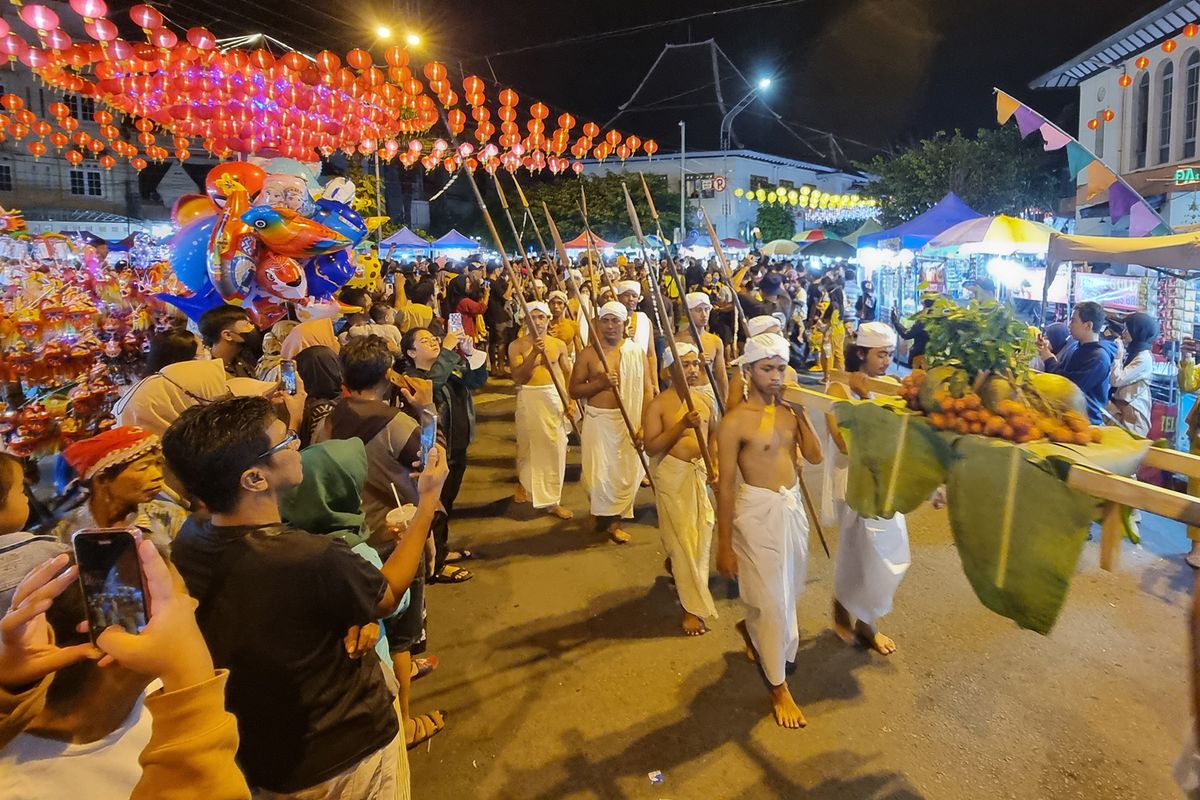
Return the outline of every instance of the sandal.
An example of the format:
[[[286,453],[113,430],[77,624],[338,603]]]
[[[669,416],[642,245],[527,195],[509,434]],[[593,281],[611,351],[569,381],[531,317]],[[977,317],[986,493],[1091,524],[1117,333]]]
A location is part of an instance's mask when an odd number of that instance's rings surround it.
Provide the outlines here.
[[[430,739],[438,733],[445,729],[446,725],[445,719],[447,715],[445,711],[438,710],[428,714],[423,714],[412,718],[414,725],[414,735],[412,740],[406,742],[406,750],[412,750]]]
[[[443,566],[442,570],[430,580],[434,583],[451,583],[456,584],[465,582],[470,580],[475,576],[467,569],[448,564]]]
[[[413,658],[411,661],[411,681],[415,681],[428,675],[438,667],[440,662],[437,656],[432,656],[428,658]]]
[[[470,550],[464,549],[459,551],[451,550],[447,555],[444,564],[456,564],[463,561],[473,560],[477,556]]]

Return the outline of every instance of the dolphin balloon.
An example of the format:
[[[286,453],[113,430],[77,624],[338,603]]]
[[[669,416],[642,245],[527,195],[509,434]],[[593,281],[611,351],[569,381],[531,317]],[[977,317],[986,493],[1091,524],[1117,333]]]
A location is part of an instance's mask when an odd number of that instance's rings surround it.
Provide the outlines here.
[[[331,228],[288,209],[259,206],[247,210],[240,216],[241,221],[251,228],[261,243],[277,254],[297,258],[305,258],[329,253],[347,248],[352,243],[346,236]]]

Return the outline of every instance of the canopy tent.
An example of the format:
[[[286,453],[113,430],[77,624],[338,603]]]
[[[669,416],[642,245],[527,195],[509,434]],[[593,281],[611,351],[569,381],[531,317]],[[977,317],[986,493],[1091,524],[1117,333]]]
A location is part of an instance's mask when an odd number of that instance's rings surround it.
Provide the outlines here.
[[[983,216],[968,206],[955,193],[950,192],[931,208],[914,218],[895,227],[872,234],[860,236],[857,242],[858,248],[877,247],[898,240],[899,249],[918,250],[940,233],[961,222]]]
[[[391,249],[417,249],[426,250],[430,248],[430,242],[426,240],[405,226],[395,233],[385,239],[381,242],[381,246]]]
[[[792,241],[804,243],[829,239],[841,239],[836,233],[822,229],[811,229],[799,231],[792,237]]]
[[[785,239],[780,239],[769,242],[762,247],[760,252],[764,255],[769,256],[791,256],[797,254],[800,249],[800,245],[796,242]]]
[[[620,240],[614,244],[616,249],[625,250],[640,250],[640,244],[635,235],[631,235]],[[650,249],[663,249],[664,243],[655,235],[651,234],[645,236],[646,242]]]
[[[1092,261],[1113,264],[1133,264],[1142,266],[1182,270],[1189,272],[1200,272],[1200,231],[1173,235],[1146,237],[1113,237],[1068,235],[1056,233],[1051,235],[1047,254],[1048,278],[1058,263],[1066,261]]]
[[[589,247],[586,230],[570,241],[564,243],[564,248],[570,250],[583,250]],[[593,232],[591,235],[591,245],[592,249],[603,249],[615,247],[615,243],[605,241]]]
[[[924,248],[926,252],[938,250],[955,251],[963,255],[982,254],[1004,256],[1020,253],[1038,255],[1045,254],[1051,235],[1057,231],[1049,226],[1040,223],[1004,215],[968,219],[951,227],[934,237]]]
[[[842,240],[855,247],[859,247],[859,238],[882,231],[883,229],[879,222],[874,219],[867,219],[860,227],[850,234],[843,238]]]
[[[721,242],[724,249],[735,250],[750,250],[750,245],[744,241],[736,238],[725,238],[721,240]]]
[[[806,243],[800,250],[800,255],[807,257],[822,257],[834,259],[850,259],[856,255],[856,248],[846,242],[835,239],[821,239]]]
[[[480,249],[479,243],[472,239],[460,233],[456,229],[452,229],[444,235],[428,245],[431,249],[438,250],[476,250]]]

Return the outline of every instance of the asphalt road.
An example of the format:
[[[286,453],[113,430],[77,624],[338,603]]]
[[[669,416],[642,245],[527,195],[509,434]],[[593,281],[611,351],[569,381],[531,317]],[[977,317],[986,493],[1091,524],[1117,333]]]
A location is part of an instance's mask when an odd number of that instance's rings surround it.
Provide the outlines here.
[[[1020,629],[980,605],[962,573],[945,514],[926,506],[908,516],[914,562],[882,629],[895,638],[900,650],[889,659],[844,646],[828,630],[832,565],[812,541],[809,583],[800,607],[802,642],[791,690],[810,721],[803,731],[780,730],[770,717],[765,688],[733,628],[741,613],[722,580],[714,586],[720,616],[703,638],[686,639],[678,629],[678,608],[665,574],[650,490],[642,490],[631,544],[617,547],[592,530],[578,478],[578,450],[570,449],[565,502],[579,517],[566,523],[512,504],[515,449],[511,387],[489,384],[477,398],[481,427],[452,525],[452,544],[477,549],[484,557],[471,565],[476,577],[465,585],[434,585],[428,594],[430,651],[441,657],[440,669],[414,686],[414,710],[447,709],[448,729],[411,754],[415,798],[646,798],[664,800],[743,798],[868,799],[1087,798],[1091,800],[1155,800],[1179,797],[1170,774],[1189,716],[1186,621],[1193,576],[1176,553],[1187,547],[1181,526],[1147,518],[1148,547],[1126,546],[1119,572],[1098,570],[1096,544],[1089,542],[1057,627],[1046,637]]]

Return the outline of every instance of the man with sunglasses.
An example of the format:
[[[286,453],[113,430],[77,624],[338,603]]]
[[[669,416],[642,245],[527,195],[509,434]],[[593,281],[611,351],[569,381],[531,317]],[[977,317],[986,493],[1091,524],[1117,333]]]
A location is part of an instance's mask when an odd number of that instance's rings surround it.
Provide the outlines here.
[[[365,625],[394,611],[415,574],[446,475],[444,451],[438,446],[417,481],[417,513],[381,570],[374,568],[340,540],[308,533],[281,523],[279,496],[300,486],[303,476],[297,435],[276,418],[268,401],[260,398],[233,398],[188,409],[163,435],[164,454],[186,488],[209,508],[211,520],[189,519],[173,546],[172,559],[198,604],[197,619],[217,665],[231,670],[226,703],[238,720],[241,740],[237,757],[250,784],[264,797],[364,797],[406,796],[407,762],[403,758],[396,709],[381,666],[373,650],[354,660],[347,655],[344,640],[350,627]]]

